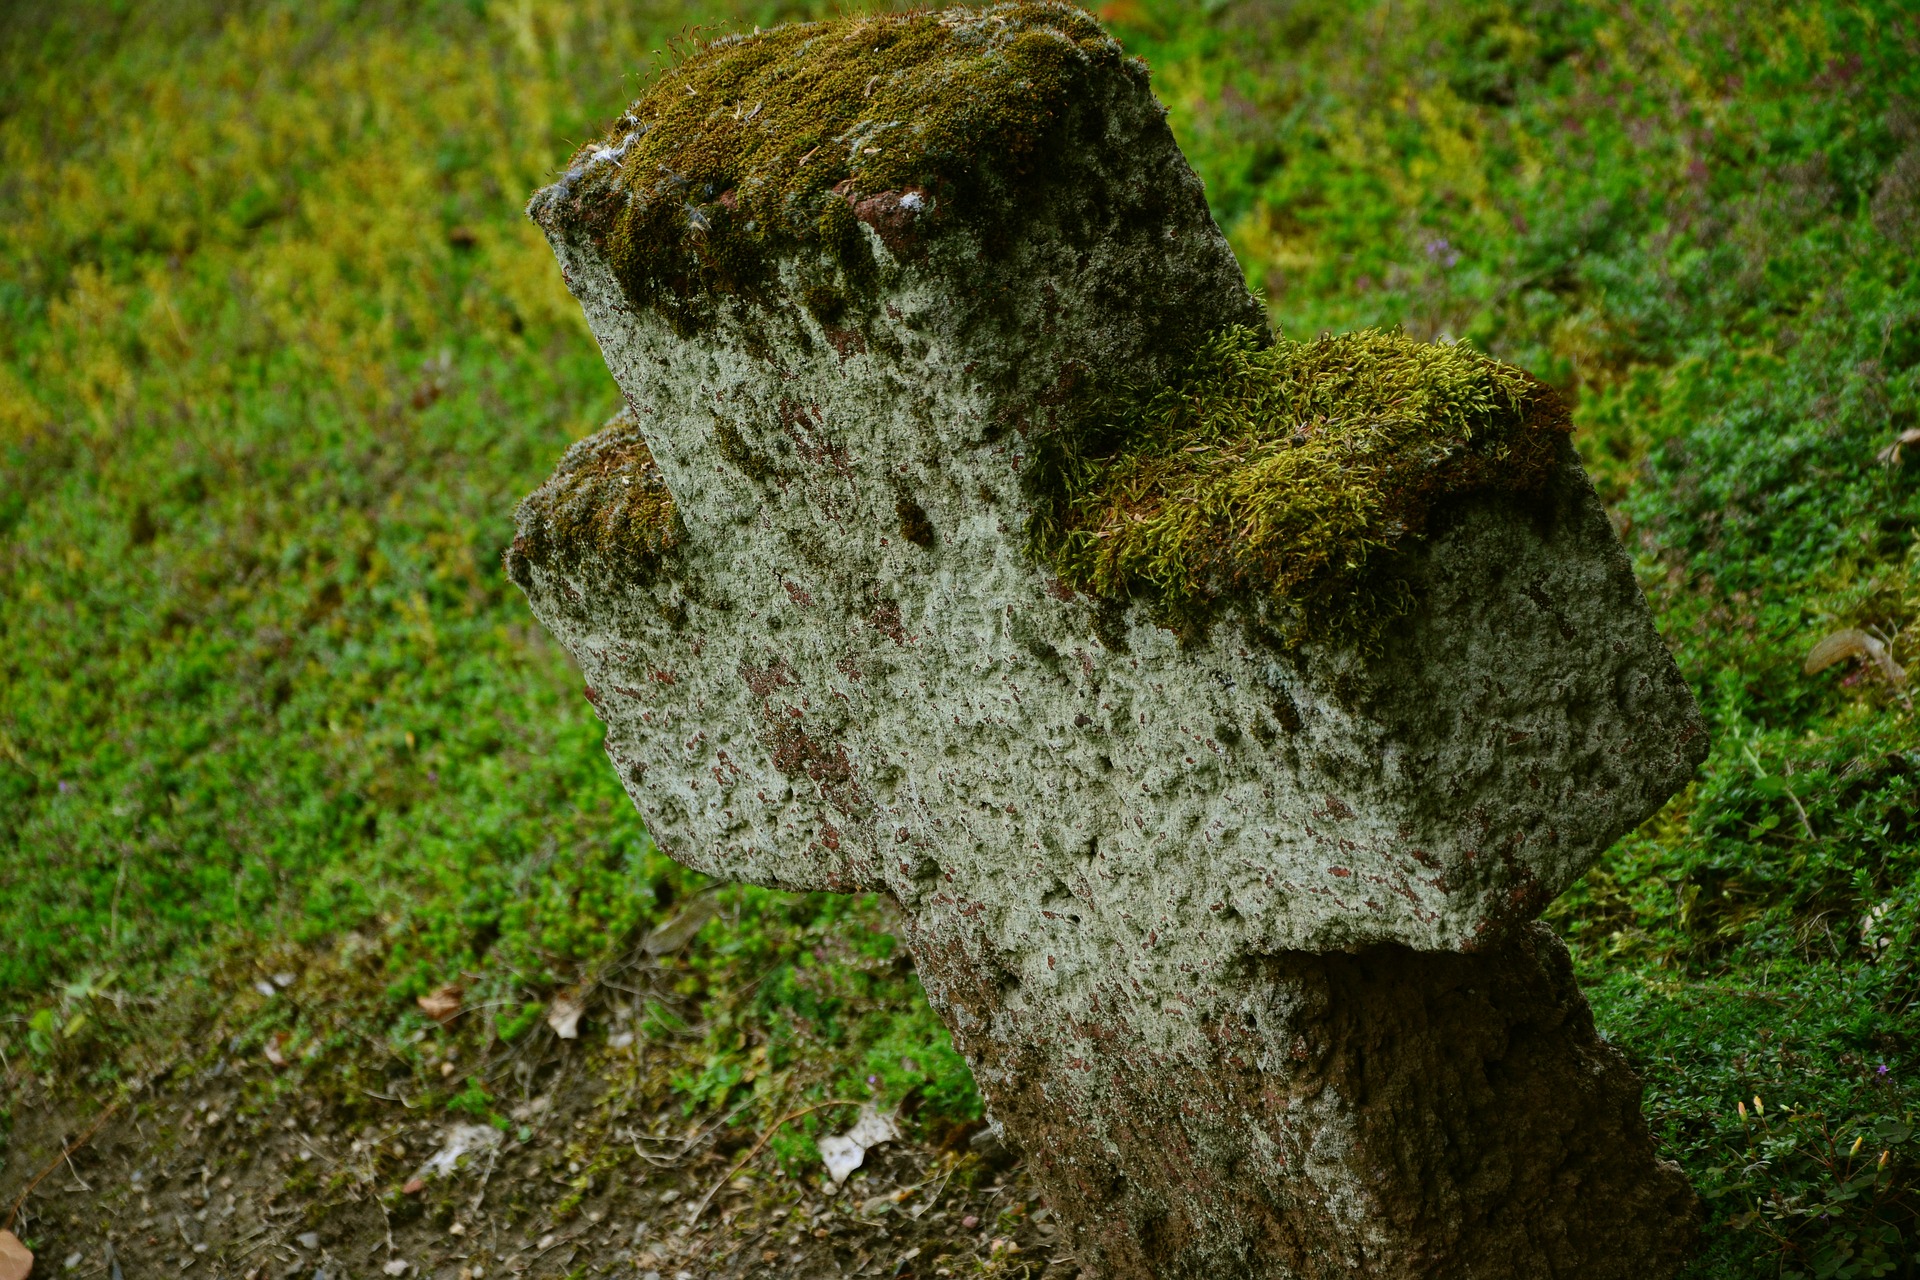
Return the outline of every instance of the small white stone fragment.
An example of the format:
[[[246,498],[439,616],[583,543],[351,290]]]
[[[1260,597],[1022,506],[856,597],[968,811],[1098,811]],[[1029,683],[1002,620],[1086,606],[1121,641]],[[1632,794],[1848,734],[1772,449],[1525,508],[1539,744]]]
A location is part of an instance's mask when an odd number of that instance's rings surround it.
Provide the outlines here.
[[[891,1113],[883,1113],[868,1104],[863,1107],[853,1126],[843,1134],[824,1137],[818,1140],[816,1146],[835,1185],[843,1183],[850,1174],[862,1165],[866,1152],[873,1147],[898,1139],[901,1135],[895,1116]]]
[[[462,1158],[472,1153],[486,1151],[498,1146],[504,1138],[501,1132],[487,1125],[463,1124],[454,1126],[446,1132],[441,1149],[421,1166],[416,1175],[423,1178],[449,1175],[454,1172]]]
[[[576,999],[567,995],[557,996],[548,1010],[546,1021],[557,1037],[565,1041],[578,1038],[578,1026],[584,1011],[583,1005]]]

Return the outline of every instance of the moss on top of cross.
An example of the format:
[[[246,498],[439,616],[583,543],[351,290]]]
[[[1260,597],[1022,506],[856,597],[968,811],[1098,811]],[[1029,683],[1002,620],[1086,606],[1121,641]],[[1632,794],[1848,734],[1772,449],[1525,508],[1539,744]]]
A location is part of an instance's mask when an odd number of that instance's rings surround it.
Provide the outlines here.
[[[773,254],[814,244],[852,277],[871,267],[855,216],[863,198],[891,193],[900,210],[920,221],[1018,187],[1060,142],[1062,118],[1094,74],[1146,74],[1085,12],[1056,0],[1034,0],[982,9],[865,16],[788,26],[714,41],[665,74],[599,139],[577,152],[565,176],[534,199],[529,213],[546,225],[564,224],[598,240],[633,303],[660,309],[682,331],[698,326],[715,294],[754,294],[766,284]]]

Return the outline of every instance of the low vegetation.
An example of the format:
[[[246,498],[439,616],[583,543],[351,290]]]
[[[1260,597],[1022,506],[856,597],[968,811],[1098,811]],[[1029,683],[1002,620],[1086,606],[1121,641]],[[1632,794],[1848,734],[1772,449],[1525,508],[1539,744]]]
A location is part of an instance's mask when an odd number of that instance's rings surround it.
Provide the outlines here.
[[[556,1002],[579,999],[589,1043],[628,1033],[666,1053],[647,1103],[762,1133],[790,1109],[847,1096],[911,1099],[929,1149],[979,1105],[874,904],[728,887],[692,943],[651,957],[644,987],[623,976],[652,931],[701,901],[702,886],[655,851],[600,754],[591,708],[497,566],[515,502],[618,406],[600,359],[521,204],[687,45],[682,5],[259,2],[117,9],[52,3],[11,16],[0,46],[0,978],[0,1036],[16,1141],[60,1107],[242,1065],[256,1095],[370,1107],[366,1089],[435,1115],[516,1126],[515,1063],[553,1061]],[[1916,1275],[1920,759],[1907,679],[1920,613],[1920,276],[1920,19],[1895,0],[1366,3],[1110,0],[1098,16],[1140,56],[1279,335],[1296,341],[1372,328],[1464,342],[1553,386],[1715,736],[1700,780],[1554,905],[1604,1030],[1644,1072],[1655,1130],[1707,1198],[1712,1218],[1694,1277]],[[794,1121],[772,1147],[797,1180],[818,1177],[806,1132],[832,1111]],[[717,32],[821,14],[769,4],[706,11]],[[1808,674],[1808,653],[1843,630],[1855,656]],[[453,986],[461,1013],[444,1027],[421,1006]],[[8,1192],[31,1176],[9,1152]]]

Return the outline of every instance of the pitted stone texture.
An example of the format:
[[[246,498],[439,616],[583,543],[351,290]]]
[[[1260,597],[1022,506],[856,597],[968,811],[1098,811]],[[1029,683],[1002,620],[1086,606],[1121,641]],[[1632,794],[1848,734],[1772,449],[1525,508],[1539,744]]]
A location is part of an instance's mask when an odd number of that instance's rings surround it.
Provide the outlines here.
[[[1183,1028],[1174,1047],[1139,1038],[1140,1002],[1122,979],[1102,983],[1085,1006],[1008,1005],[1013,979],[996,969],[994,946],[961,921],[943,917],[913,935],[921,975],[1057,1213],[1076,1230],[1071,1252],[1098,1276],[1131,1280],[1391,1277],[1409,1280],[1647,1280],[1672,1274],[1693,1247],[1698,1203],[1679,1168],[1658,1159],[1640,1111],[1640,1084],[1621,1056],[1598,1036],[1562,943],[1535,923],[1472,955],[1418,952],[1394,943],[1340,954],[1287,953],[1245,959],[1214,1002],[1162,1012]]]
[[[983,911],[1030,983],[1070,990],[1083,972],[1206,973],[1245,954],[1350,948],[1385,942],[1461,951],[1538,910],[1686,779],[1705,740],[1596,501],[1570,458],[1552,491],[1532,507],[1464,503],[1421,558],[1424,604],[1375,659],[1310,646],[1292,655],[1231,624],[1194,650],[1134,614],[1111,617],[1057,589],[1020,554],[1016,438],[929,463],[918,449],[894,452],[848,391],[888,403],[896,393],[830,366],[821,378],[793,368],[755,405],[751,384],[648,389],[640,414],[688,529],[667,574],[639,588],[528,566],[540,612],[578,660],[609,730],[608,751],[661,842],[715,876],[800,888],[887,889],[909,910]],[[754,487],[724,457],[726,430],[791,475]],[[901,535],[900,503],[924,511],[936,545],[925,550]],[[686,431],[706,448],[708,475],[677,473]],[[691,422],[660,421],[676,400],[716,406]],[[974,406],[929,397],[948,421],[985,415]]]
[[[676,504],[683,529],[644,575],[585,546],[554,547],[551,511],[571,491],[553,482],[524,503],[508,567],[541,618],[581,664],[618,772],[664,849],[710,875],[796,889],[885,890],[905,908],[929,993],[955,1032],[995,1112],[1029,1151],[1094,1261],[1114,1276],[1613,1276],[1616,1261],[1658,1275],[1688,1231],[1684,1212],[1642,1222],[1648,1204],[1685,1205],[1685,1183],[1653,1158],[1626,1065],[1595,1038],[1576,988],[1537,958],[1524,922],[1684,782],[1707,748],[1697,710],[1656,633],[1623,553],[1569,448],[1551,490],[1534,503],[1463,501],[1439,521],[1413,568],[1421,600],[1372,657],[1332,643],[1286,650],[1249,619],[1228,619],[1190,649],[1145,616],[1064,590],[1024,553],[1023,473],[1034,433],[1066,428],[1088,377],[1163,378],[1211,331],[1260,316],[1142,77],[1127,71],[1079,103],[1062,165],[1024,197],[1022,221],[974,224],[866,201],[879,292],[871,307],[824,325],[800,302],[824,261],[786,261],[781,296],[719,304],[712,323],[687,337],[624,298],[599,249],[551,198],[534,205]],[[1453,1038],[1400,1032],[1393,1008],[1324,1013],[1354,963],[1331,950],[1385,957],[1416,986],[1426,970],[1535,995],[1471,1048],[1480,1091],[1458,1107],[1421,1081]],[[1434,988],[1435,1027],[1480,1007]],[[1378,1073],[1323,1064],[1391,1052],[1403,1055]],[[1535,1067],[1572,1092],[1543,1114]],[[1593,1227],[1531,1221],[1532,1212],[1588,1214]],[[1365,1091],[1391,1078],[1399,1100],[1385,1111]],[[1539,1053],[1508,1053],[1514,1035],[1544,1043]]]

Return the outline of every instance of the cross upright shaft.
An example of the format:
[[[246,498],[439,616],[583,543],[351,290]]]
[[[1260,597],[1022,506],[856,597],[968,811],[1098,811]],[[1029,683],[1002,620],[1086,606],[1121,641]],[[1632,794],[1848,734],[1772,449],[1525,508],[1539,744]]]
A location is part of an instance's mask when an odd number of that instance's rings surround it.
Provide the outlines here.
[[[1354,347],[1275,345],[1138,65],[1077,8],[1034,3],[783,28],[712,45],[665,78],[532,203],[629,405],[523,505],[507,566],[540,617],[583,666],[615,766],[663,848],[707,874],[801,890],[886,891],[905,909],[919,972],[999,1121],[1028,1155],[1090,1269],[1113,1277],[1651,1276],[1672,1270],[1692,1232],[1692,1192],[1653,1152],[1626,1064],[1597,1037],[1561,946],[1532,916],[1685,781],[1706,750],[1702,724],[1564,434],[1552,394],[1475,356],[1382,337]],[[1199,368],[1344,370],[1383,351],[1396,367],[1508,378],[1518,435],[1491,438],[1482,396],[1471,433],[1381,453],[1414,413],[1403,396],[1366,407],[1366,423],[1304,417],[1291,439],[1164,450],[1113,484],[1108,515],[1046,531],[1129,446],[1111,424]],[[1143,552],[1135,585],[1075,567],[1150,523],[1142,477],[1178,473],[1229,499],[1206,562]],[[1318,476],[1303,502],[1413,473],[1430,479],[1382,497],[1379,518],[1338,544],[1258,486],[1266,475]],[[1385,574],[1389,603],[1354,624],[1336,605]],[[1181,455],[1266,467],[1237,489]],[[1287,566],[1326,563],[1296,601]],[[1151,511],[1179,525],[1178,493]]]

